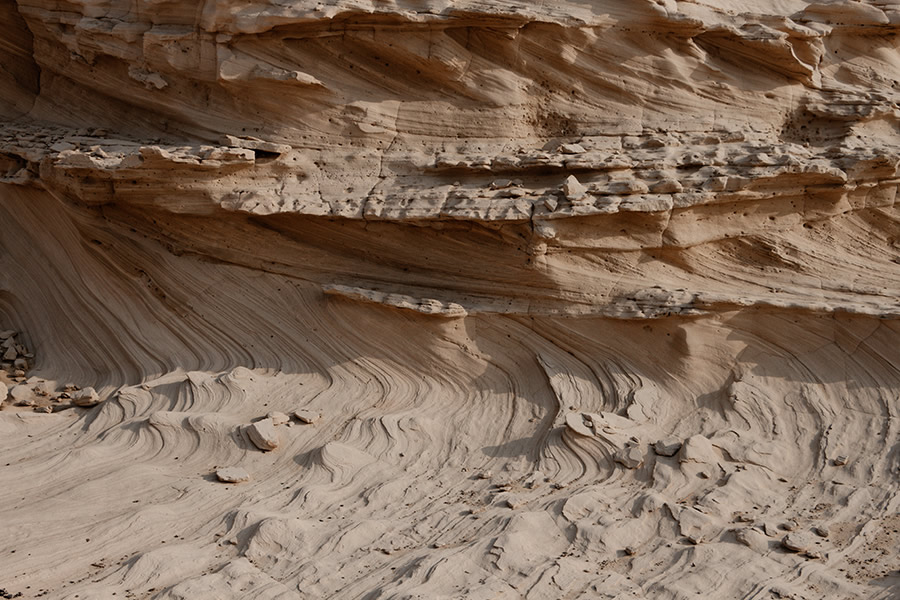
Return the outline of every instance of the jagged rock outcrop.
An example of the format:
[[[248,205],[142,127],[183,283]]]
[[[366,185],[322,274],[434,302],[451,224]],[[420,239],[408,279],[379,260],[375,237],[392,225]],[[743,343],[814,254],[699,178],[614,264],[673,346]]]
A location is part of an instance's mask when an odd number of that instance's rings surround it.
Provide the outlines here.
[[[891,598],[900,590],[897,559],[900,258],[898,105],[900,6],[883,2],[768,2],[434,0],[210,1],[0,0],[0,331],[5,329],[0,389],[19,390],[0,410],[0,542],[5,592],[80,599],[112,593],[151,598],[558,598],[694,597]]]

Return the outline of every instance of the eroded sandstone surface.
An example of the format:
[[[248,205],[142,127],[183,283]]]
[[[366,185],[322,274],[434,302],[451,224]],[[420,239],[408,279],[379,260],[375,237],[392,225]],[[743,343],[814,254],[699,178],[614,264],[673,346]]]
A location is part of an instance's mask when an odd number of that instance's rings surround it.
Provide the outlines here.
[[[900,154],[900,5],[879,1],[424,0],[0,0],[0,523],[0,591],[10,597],[74,598],[474,598],[896,598],[900,591],[900,217],[896,203]]]

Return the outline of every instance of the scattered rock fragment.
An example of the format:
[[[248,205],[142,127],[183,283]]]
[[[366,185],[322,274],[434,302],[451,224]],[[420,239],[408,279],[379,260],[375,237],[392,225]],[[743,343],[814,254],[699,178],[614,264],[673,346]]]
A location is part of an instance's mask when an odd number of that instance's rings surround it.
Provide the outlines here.
[[[9,346],[5,351],[2,358],[7,361],[14,361],[18,355],[14,346]]]
[[[89,407],[97,405],[100,401],[99,396],[93,387],[87,387],[71,394],[72,403],[77,406],[84,407]]]
[[[33,392],[29,386],[24,384],[20,384],[12,387],[8,394],[12,403],[18,405],[29,405],[29,403],[33,404]]]
[[[782,539],[782,546],[786,549],[793,552],[804,552],[808,550],[812,544],[810,538],[804,534],[799,532],[791,532]]]
[[[643,464],[644,458],[644,452],[637,446],[629,446],[621,449],[614,454],[614,461],[622,465],[628,469],[637,469]]]
[[[286,424],[290,421],[290,417],[286,413],[276,411],[272,411],[267,414],[267,418],[271,419],[276,426]]]
[[[8,396],[8,391],[9,391],[5,383],[1,382],[0,383],[0,402],[5,402]]]
[[[821,537],[826,538],[829,536],[830,532],[829,528],[825,524],[821,524],[813,527],[813,532],[817,535]]]
[[[771,537],[775,537],[779,535],[780,531],[776,524],[771,522],[766,522],[763,526],[763,530],[767,536]]]
[[[653,449],[656,454],[665,457],[671,457],[678,453],[682,446],[682,442],[676,438],[665,438],[654,443]]]
[[[582,184],[578,180],[574,175],[569,175],[563,185],[562,190],[566,198],[570,201],[576,201],[584,198],[587,192],[587,188]]]
[[[320,417],[319,413],[309,410],[303,409],[299,409],[294,412],[294,417],[302,423],[307,424],[312,424],[318,421]]]
[[[51,395],[55,391],[52,384],[47,381],[41,381],[34,384],[33,389],[34,393],[40,396],[47,397]]]
[[[275,428],[275,424],[271,418],[265,418],[248,426],[247,431],[250,440],[260,449],[264,451],[274,450],[278,447],[280,442],[278,434]]]
[[[846,465],[848,461],[848,457],[845,455],[839,455],[833,459],[833,464],[836,466],[842,466]]]
[[[229,467],[225,468],[219,469],[216,472],[216,476],[220,482],[231,483],[238,483],[245,482],[250,480],[250,474],[245,469],[238,467]]]

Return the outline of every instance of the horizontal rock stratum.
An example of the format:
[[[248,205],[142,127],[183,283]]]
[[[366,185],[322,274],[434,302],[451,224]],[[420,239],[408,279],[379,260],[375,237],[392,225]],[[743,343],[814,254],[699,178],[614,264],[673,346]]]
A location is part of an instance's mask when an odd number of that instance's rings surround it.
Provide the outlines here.
[[[896,202],[900,156],[900,5],[886,2],[571,0],[545,2],[501,0],[153,0],[0,0],[0,389],[11,390],[0,410],[0,595],[55,598],[480,598],[893,598],[900,594],[900,461],[900,215]]]

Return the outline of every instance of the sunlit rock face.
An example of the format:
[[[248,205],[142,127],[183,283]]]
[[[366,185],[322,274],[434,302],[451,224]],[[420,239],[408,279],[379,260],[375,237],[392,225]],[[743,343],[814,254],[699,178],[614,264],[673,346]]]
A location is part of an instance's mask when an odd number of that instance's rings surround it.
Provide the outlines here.
[[[550,1],[0,0],[0,535],[0,592],[41,598],[280,599],[896,598],[900,591],[900,221],[898,212],[900,5],[885,2],[568,0]]]

